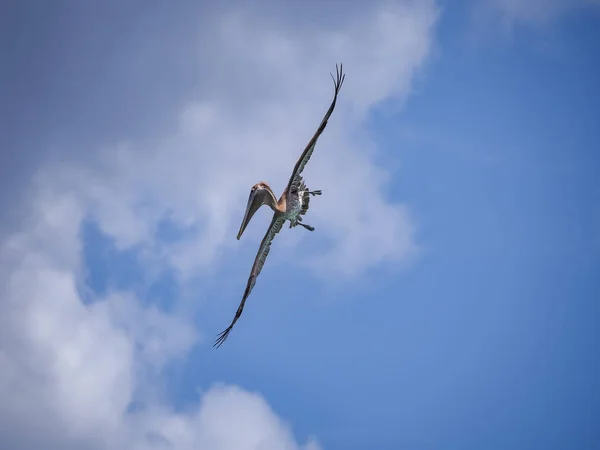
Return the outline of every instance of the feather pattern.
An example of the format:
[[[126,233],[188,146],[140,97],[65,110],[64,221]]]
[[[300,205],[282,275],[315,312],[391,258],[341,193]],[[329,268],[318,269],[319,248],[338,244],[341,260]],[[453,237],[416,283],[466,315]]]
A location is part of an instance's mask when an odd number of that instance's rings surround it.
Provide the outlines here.
[[[329,119],[336,106],[337,97],[345,78],[345,75],[342,70],[342,63],[338,67],[336,64],[336,77],[331,76],[334,82],[334,97],[330,106],[317,130],[309,142],[296,164],[288,183],[288,188],[291,188],[292,185],[297,176],[301,174],[312,155],[318,139],[325,129]]]
[[[275,213],[268,229],[261,243],[252,268],[243,297],[232,322],[224,331],[219,334],[214,344],[215,347],[219,347],[227,338],[231,330],[241,315],[245,305],[245,303],[255,284],[256,280],[264,265],[270,250],[272,242],[277,233],[281,230],[285,219],[280,214]]]

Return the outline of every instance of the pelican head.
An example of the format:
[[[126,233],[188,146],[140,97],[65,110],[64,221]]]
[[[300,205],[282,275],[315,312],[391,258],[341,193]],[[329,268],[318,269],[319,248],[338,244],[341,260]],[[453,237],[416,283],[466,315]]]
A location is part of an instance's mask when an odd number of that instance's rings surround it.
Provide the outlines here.
[[[263,205],[267,204],[273,209],[275,209],[276,200],[271,188],[266,182],[259,182],[252,187],[250,192],[246,209],[237,237],[238,241],[240,239],[246,227],[257,210]]]

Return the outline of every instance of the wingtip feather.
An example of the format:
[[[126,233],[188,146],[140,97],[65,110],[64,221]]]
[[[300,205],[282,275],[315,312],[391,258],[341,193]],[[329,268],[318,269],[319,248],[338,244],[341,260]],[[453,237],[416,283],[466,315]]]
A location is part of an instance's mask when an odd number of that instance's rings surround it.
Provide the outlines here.
[[[228,327],[228,328],[221,332],[217,337],[217,338],[213,344],[213,348],[218,348],[224,343],[228,336],[231,330],[231,327]]]

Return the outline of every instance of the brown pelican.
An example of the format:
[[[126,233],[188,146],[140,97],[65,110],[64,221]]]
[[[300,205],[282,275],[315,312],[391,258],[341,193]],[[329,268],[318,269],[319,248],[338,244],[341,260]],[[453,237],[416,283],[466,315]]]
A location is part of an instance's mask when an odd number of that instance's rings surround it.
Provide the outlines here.
[[[238,241],[252,217],[261,206],[268,205],[274,212],[273,217],[266,233],[261,243],[252,268],[243,297],[232,322],[224,331],[219,334],[214,344],[218,348],[227,338],[231,330],[241,315],[246,301],[254,286],[257,278],[261,271],[270,250],[271,244],[275,236],[281,229],[287,219],[290,223],[289,228],[299,225],[310,231],[315,231],[312,226],[302,223],[302,217],[308,212],[310,195],[322,195],[320,190],[309,190],[301,176],[302,171],[309,160],[315,148],[318,139],[324,130],[335,107],[338,94],[345,78],[340,64],[339,69],[336,64],[336,77],[330,74],[334,82],[334,95],[333,100],[320,125],[301,155],[295,166],[288,183],[278,201],[270,186],[264,182],[259,182],[252,187],[243,219],[237,237]]]

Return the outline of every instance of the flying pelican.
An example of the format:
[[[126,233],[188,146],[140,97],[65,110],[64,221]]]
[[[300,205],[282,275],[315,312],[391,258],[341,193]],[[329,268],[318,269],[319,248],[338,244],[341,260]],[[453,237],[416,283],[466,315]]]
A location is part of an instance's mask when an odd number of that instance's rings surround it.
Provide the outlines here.
[[[324,130],[335,107],[338,94],[345,78],[340,63],[339,68],[336,64],[336,77],[330,74],[334,82],[334,95],[333,100],[320,125],[296,163],[288,183],[278,201],[270,186],[264,182],[257,183],[251,189],[245,213],[237,237],[238,241],[252,217],[261,206],[268,205],[274,212],[273,217],[266,233],[261,243],[252,268],[243,297],[233,320],[229,326],[217,336],[214,346],[219,347],[227,338],[231,330],[241,315],[246,301],[254,286],[257,278],[261,271],[270,250],[271,244],[275,236],[281,229],[287,219],[290,223],[289,228],[299,225],[313,232],[315,227],[302,223],[302,216],[306,214],[309,208],[309,201],[310,195],[321,195],[321,190],[310,191],[304,183],[301,173],[312,155],[318,139]]]

